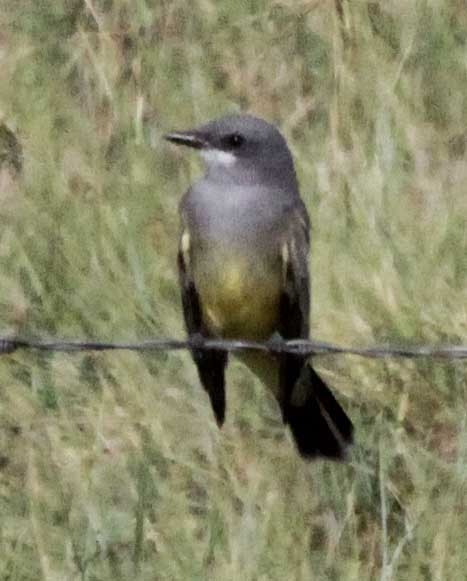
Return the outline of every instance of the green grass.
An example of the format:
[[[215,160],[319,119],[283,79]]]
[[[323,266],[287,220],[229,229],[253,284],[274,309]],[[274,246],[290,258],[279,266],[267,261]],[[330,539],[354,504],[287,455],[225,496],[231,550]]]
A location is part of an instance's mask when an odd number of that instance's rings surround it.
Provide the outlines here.
[[[467,15],[461,2],[343,1],[341,18],[332,2],[174,0],[163,2],[112,0],[3,0],[0,15],[0,120],[19,138],[23,158],[5,128],[0,131],[0,331],[22,335],[125,340],[184,335],[176,275],[177,205],[184,190],[200,170],[198,159],[169,147],[160,137],[165,130],[189,127],[226,112],[249,111],[278,123],[290,142],[313,225],[313,333],[317,338],[350,345],[467,342],[467,195],[467,74]],[[463,579],[467,568],[467,466],[466,367],[462,362],[364,360],[348,357],[320,358],[316,364],[336,390],[355,422],[357,442],[349,464],[305,463],[298,457],[269,394],[237,363],[229,371],[228,420],[219,432],[189,356],[184,352],[142,356],[130,353],[52,354],[20,352],[0,358],[0,580],[57,580],[318,580]]]

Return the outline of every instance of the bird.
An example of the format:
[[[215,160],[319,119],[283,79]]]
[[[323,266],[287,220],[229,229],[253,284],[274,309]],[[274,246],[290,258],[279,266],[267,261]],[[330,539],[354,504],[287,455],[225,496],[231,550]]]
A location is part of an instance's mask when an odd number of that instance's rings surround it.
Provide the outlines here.
[[[187,190],[179,205],[180,223],[178,269],[185,326],[189,337],[265,341],[271,339],[308,339],[310,327],[310,293],[309,258],[311,225],[306,207],[300,195],[292,154],[283,135],[275,125],[252,115],[232,114],[210,121],[195,129],[170,132],[163,136],[171,143],[198,150],[205,163],[205,174]],[[243,351],[237,356],[273,393],[278,403],[284,424],[288,425],[299,453],[305,459],[345,460],[353,440],[353,424],[329,388],[307,359],[297,354]],[[195,345],[191,351],[201,383],[209,397],[217,424],[222,428],[226,412],[226,389],[225,374],[230,353],[223,350],[208,350]]]

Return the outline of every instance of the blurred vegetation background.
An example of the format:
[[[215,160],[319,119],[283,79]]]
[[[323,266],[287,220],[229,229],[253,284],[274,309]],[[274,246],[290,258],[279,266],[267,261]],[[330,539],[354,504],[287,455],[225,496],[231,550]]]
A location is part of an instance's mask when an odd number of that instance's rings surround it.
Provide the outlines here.
[[[467,8],[461,0],[375,1],[288,0],[227,2],[166,0],[0,0],[0,327],[2,334],[120,340],[184,336],[175,261],[178,232],[177,205],[184,190],[201,170],[197,157],[171,148],[160,139],[165,130],[187,128],[226,112],[247,111],[277,123],[289,140],[313,224],[313,333],[316,338],[350,345],[467,342],[467,299]],[[228,421],[219,432],[188,353],[141,355],[129,353],[43,354],[20,352],[0,358],[0,580],[284,580],[463,579],[467,568],[467,477],[466,368],[464,362],[364,360],[348,357],[319,358],[317,364],[355,421],[357,442],[349,464],[302,463],[268,393],[237,363],[229,370]]]

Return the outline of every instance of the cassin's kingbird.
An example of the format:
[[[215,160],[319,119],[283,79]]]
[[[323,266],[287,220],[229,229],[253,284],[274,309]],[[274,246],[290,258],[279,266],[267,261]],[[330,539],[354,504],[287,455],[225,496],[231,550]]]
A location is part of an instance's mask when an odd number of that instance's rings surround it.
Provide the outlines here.
[[[195,130],[175,132],[165,136],[169,141],[200,150],[206,164],[206,174],[187,191],[180,204],[181,232],[178,258],[183,310],[188,334],[212,338],[266,340],[278,334],[284,339],[309,338],[310,285],[308,266],[310,226],[307,210],[300,196],[292,157],[284,138],[275,126],[253,116],[233,115],[210,122]],[[304,358],[293,354],[276,355],[249,351],[238,356],[273,392],[280,406],[284,422],[289,425],[300,454],[307,458],[320,457],[342,459],[353,438],[352,423],[326,385]],[[202,384],[208,393],[218,425],[222,426],[225,416],[225,371],[228,359],[228,352],[193,348],[192,352]]]

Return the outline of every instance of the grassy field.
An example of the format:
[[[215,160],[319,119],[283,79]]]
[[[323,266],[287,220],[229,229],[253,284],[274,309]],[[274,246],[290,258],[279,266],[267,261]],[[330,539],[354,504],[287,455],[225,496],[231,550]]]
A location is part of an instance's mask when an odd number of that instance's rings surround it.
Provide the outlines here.
[[[174,150],[160,138],[165,130],[189,127],[226,112],[249,111],[277,123],[289,140],[313,224],[313,335],[319,339],[356,346],[387,342],[402,344],[467,343],[467,10],[460,0],[315,1],[301,0],[252,1],[0,0],[0,205],[0,334],[120,340],[184,336],[176,273],[177,205],[184,190],[201,170],[196,156]],[[229,368],[228,421],[220,433],[187,352],[145,355],[127,353],[45,354],[20,352],[0,358],[0,581],[206,580],[462,580],[467,574],[467,417],[466,364],[459,362],[385,360],[370,361],[349,357],[322,357],[315,362],[355,421],[357,443],[348,464],[302,462],[279,419],[278,408],[260,384],[238,363]]]

